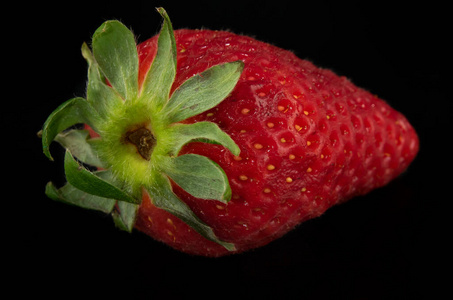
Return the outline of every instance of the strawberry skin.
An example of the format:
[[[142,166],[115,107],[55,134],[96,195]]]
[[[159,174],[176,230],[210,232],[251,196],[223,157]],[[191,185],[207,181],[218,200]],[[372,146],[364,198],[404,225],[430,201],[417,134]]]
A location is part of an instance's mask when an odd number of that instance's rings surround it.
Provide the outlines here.
[[[220,239],[235,244],[236,250],[232,252],[218,244],[204,238],[179,219],[152,204],[146,192],[139,208],[135,228],[181,251],[191,254],[207,256],[220,256],[244,251],[262,246],[281,236],[302,222],[320,215],[332,206],[385,185],[405,170],[416,156],[419,146],[419,140],[414,130],[405,117],[376,96],[328,70],[318,68],[308,61],[300,59],[290,52],[248,37],[222,31],[196,30],[176,30],[177,68],[173,91],[186,80],[214,65],[241,60],[244,64],[244,69],[234,90],[226,99],[214,108],[189,119],[185,123],[207,121],[215,123],[237,143],[241,151],[239,156],[235,156],[220,145],[201,143],[190,143],[183,148],[180,154],[196,153],[207,157],[222,167],[228,177],[232,191],[232,199],[228,204],[195,198],[173,183],[173,190],[203,222],[209,225]],[[138,45],[140,83],[156,55],[157,36]]]

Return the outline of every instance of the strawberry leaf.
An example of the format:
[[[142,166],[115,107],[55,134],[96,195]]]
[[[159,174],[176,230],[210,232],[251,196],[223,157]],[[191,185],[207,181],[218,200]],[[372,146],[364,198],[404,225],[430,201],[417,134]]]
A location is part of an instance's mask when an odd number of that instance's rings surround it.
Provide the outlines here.
[[[92,43],[93,54],[101,70],[109,82],[124,100],[129,99],[136,99],[138,88],[138,57],[135,40],[131,31],[124,25],[118,21],[105,21],[94,33]]]
[[[54,200],[88,209],[100,211],[106,213],[110,213],[114,208],[116,200],[97,196],[89,194],[78,189],[68,183],[59,189],[57,189],[51,181],[46,186],[46,190],[45,192],[48,197]]]
[[[70,130],[59,134],[55,137],[55,141],[56,141],[65,148],[69,150],[78,160],[86,164],[97,167],[103,167],[103,164],[97,155],[97,154],[93,148],[87,140],[89,136],[89,132],[86,130]]]
[[[217,65],[208,69],[200,74],[195,75],[184,82],[172,95],[166,106],[162,110],[162,115],[166,117],[169,124],[181,121],[201,113],[212,108],[224,100],[235,86],[241,74],[243,67],[243,62],[238,61]]]
[[[158,10],[164,19],[158,40],[158,47],[156,55],[143,83],[141,98],[152,103],[151,107],[155,110],[155,112],[159,111],[168,99],[171,87],[175,78],[176,70],[176,45],[171,22],[167,14],[163,8],[158,8]]]
[[[97,111],[101,116],[106,117],[106,113],[110,110],[115,106],[117,106],[123,102],[121,98],[117,92],[111,87],[106,84],[104,79],[99,69],[99,65],[94,58],[92,53],[86,43],[83,43],[82,48],[82,54],[88,63],[88,73],[87,96],[87,100]]]
[[[114,211],[112,214],[112,216],[116,226],[121,229],[130,232],[132,232],[138,210],[138,205],[122,201],[118,201],[118,210]]]
[[[97,196],[124,201],[137,204],[141,201],[134,198],[124,191],[86,169],[77,162],[69,151],[67,149],[65,157],[64,167],[67,181],[75,187],[87,193]]]
[[[44,124],[41,132],[43,152],[49,159],[53,160],[49,150],[50,145],[57,135],[57,134],[78,123],[85,123],[90,125],[91,127],[96,128],[98,115],[85,99],[78,97],[69,100],[60,105],[58,108],[53,111]]]
[[[220,129],[217,124],[209,122],[197,122],[199,123],[187,124],[176,124],[172,126],[166,131],[162,138],[169,139],[162,142],[169,148],[164,153],[176,156],[184,144],[195,141],[200,141],[221,144],[233,153],[233,155],[239,155],[240,150],[236,143],[231,138],[231,137]]]
[[[226,203],[231,199],[231,189],[229,185],[228,179],[222,168],[216,163],[204,156],[192,154],[188,154],[172,158],[165,155],[160,161],[160,166],[165,174],[167,174],[173,181],[190,194],[195,197],[210,200],[217,200]]]
[[[211,228],[198,218],[190,208],[172,192],[170,181],[161,174],[154,172],[153,179],[154,184],[146,188],[150,196],[151,200],[155,206],[164,210],[179,218],[204,237],[221,245],[231,252],[235,250],[234,244],[229,243],[219,240]]]

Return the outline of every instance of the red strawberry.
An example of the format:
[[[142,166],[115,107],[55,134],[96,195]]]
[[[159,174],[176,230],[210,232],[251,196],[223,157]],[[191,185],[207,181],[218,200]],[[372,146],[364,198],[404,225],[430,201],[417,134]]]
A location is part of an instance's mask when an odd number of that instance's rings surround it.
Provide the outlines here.
[[[302,222],[320,215],[331,206],[386,184],[406,169],[418,151],[418,137],[404,116],[370,93],[357,87],[345,78],[300,59],[292,53],[253,39],[228,32],[203,30],[178,30],[173,33],[168,17],[163,9],[159,9],[165,20],[161,34],[138,45],[136,54],[132,34],[119,22],[106,22],[93,36],[93,55],[85,45],[82,51],[90,64],[87,99],[77,98],[66,102],[50,116],[43,129],[43,144],[45,152],[49,157],[48,146],[54,138],[69,150],[64,161],[68,184],[58,190],[50,183],[46,192],[51,198],[111,213],[118,226],[129,231],[135,228],[183,252],[207,256],[218,256],[235,253],[262,246],[281,236]],[[74,129],[59,133],[75,123],[87,123],[93,138],[87,140],[87,132]],[[97,172],[91,172],[80,166],[77,160],[103,169]]]

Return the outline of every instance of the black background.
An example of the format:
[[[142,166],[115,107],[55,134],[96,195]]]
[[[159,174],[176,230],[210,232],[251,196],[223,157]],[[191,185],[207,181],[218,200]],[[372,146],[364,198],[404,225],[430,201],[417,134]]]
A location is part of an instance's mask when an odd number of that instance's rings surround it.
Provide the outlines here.
[[[447,203],[451,202],[451,103],[450,48],[451,33],[447,2],[371,1],[151,1],[94,1],[17,3],[3,10],[3,63],[9,75],[3,86],[1,118],[4,133],[2,141],[3,174],[2,212],[5,254],[2,269],[7,276],[6,286],[13,288],[15,295],[28,295],[65,299],[72,296],[91,295],[113,299],[123,296],[127,299],[176,299],[194,296],[202,298],[234,297],[241,299],[412,299],[438,293],[448,281],[447,242],[450,236]],[[62,102],[75,96],[84,96],[87,65],[80,54],[81,43],[90,41],[92,33],[105,20],[118,19],[134,30],[139,42],[157,34],[162,20],[154,7],[165,6],[175,28],[193,28],[226,29],[251,36],[292,51],[322,67],[329,68],[376,94],[404,113],[419,133],[421,144],[420,153],[407,172],[385,187],[331,209],[319,218],[306,222],[290,233],[265,247],[243,254],[215,259],[189,256],[175,251],[138,232],[129,234],[115,229],[111,217],[50,201],[43,193],[47,181],[63,184],[62,150],[54,145],[52,149],[56,162],[49,162],[42,153],[36,134],[49,114]]]

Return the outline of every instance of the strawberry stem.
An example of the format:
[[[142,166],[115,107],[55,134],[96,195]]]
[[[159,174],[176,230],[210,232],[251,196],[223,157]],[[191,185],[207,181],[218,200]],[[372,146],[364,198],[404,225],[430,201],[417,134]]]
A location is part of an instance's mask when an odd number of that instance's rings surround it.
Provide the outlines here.
[[[149,161],[151,156],[152,151],[156,143],[156,139],[152,134],[150,130],[145,127],[141,127],[137,129],[126,133],[126,141],[133,144],[136,148],[138,153],[142,156],[142,158]]]

